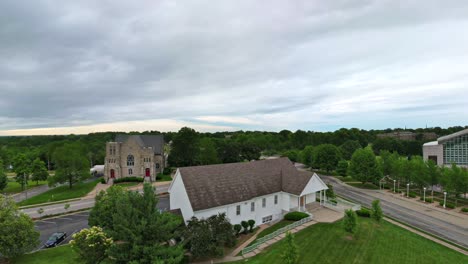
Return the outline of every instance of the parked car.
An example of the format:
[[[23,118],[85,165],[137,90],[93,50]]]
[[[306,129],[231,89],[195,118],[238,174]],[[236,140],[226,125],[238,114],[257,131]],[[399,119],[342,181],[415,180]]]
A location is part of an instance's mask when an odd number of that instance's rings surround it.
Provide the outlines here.
[[[53,234],[52,233],[52,237],[51,235],[48,240],[45,244],[45,247],[48,248],[54,247],[61,243],[67,236],[68,235],[64,232],[58,232]]]

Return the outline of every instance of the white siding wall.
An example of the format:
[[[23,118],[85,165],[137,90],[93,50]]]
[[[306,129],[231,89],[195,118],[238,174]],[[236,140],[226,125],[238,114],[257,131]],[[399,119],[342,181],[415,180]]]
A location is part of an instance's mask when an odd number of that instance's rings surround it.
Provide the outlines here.
[[[306,195],[306,204],[308,204],[314,202],[315,202],[316,198],[316,194],[314,193]]]
[[[262,224],[262,218],[271,215],[273,216],[273,221],[282,218],[283,200],[283,193],[275,193],[269,195],[258,197],[254,199],[234,204],[213,208],[206,210],[196,211],[194,215],[198,218],[207,218],[213,215],[224,212],[230,220],[231,224],[240,224],[241,221],[246,221],[250,219],[254,219],[256,221],[256,225]],[[237,205],[241,205],[241,211],[240,215],[237,215],[236,212]],[[251,202],[255,202],[255,211],[251,213]],[[266,197],[266,206],[264,209],[262,206],[262,199]],[[276,194],[278,197],[278,202],[275,206],[274,201],[274,197]]]
[[[296,196],[289,194],[290,198],[290,208],[295,208],[299,206],[299,198]]]
[[[178,170],[177,171],[172,182],[169,190],[170,196],[170,210],[176,209],[180,209],[182,213],[183,217],[185,221],[189,220],[194,214],[187,194],[180,174]]]
[[[282,210],[287,211],[289,211],[291,207],[290,206],[290,194],[288,193],[283,193],[285,192],[281,193],[281,202]]]

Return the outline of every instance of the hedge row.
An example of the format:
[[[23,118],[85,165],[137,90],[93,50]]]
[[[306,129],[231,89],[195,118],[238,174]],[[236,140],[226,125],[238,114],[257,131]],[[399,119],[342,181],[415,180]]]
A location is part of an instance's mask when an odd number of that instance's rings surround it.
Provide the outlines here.
[[[468,208],[462,208],[461,211],[464,212],[468,212]]]
[[[294,221],[298,221],[309,216],[307,213],[301,212],[289,212],[291,213],[287,213],[284,217],[285,220]]]
[[[426,196],[425,202],[429,203],[433,203],[433,202],[432,198],[427,198]],[[423,197],[420,197],[421,202],[423,199]]]
[[[141,177],[126,177],[122,178],[119,178],[114,180],[114,183],[132,182],[142,182],[145,180]]]
[[[452,203],[447,202],[446,204],[446,208],[454,209],[455,207],[456,206]],[[444,202],[443,204],[443,201],[440,201],[439,204],[441,206],[443,206]]]
[[[370,210],[365,208],[361,208],[361,209],[356,211],[356,213],[358,216],[365,217],[371,217],[371,212]]]

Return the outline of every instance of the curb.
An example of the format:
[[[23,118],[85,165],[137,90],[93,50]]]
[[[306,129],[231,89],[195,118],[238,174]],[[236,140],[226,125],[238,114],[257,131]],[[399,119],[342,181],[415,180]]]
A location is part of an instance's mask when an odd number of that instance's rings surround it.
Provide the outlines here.
[[[29,209],[39,207],[64,203],[78,201],[83,199],[79,198],[72,198],[74,199],[70,199],[58,201],[45,203],[29,205],[18,207],[18,209]]]

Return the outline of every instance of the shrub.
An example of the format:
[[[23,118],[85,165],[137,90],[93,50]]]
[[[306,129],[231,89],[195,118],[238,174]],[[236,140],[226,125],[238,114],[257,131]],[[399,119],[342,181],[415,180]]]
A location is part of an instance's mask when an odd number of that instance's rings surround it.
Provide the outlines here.
[[[337,204],[337,200],[333,198],[334,199],[329,199],[329,203],[330,202]]]
[[[170,175],[172,172],[172,168],[168,167],[166,168],[164,168],[163,173],[163,174],[168,175]]]
[[[139,177],[125,177],[123,178],[119,178],[114,180],[114,183],[133,182],[143,182],[144,180],[143,178]]]
[[[379,200],[374,200],[372,203],[372,212],[371,216],[377,221],[379,222],[382,218],[383,215]]]
[[[356,231],[357,225],[357,216],[355,212],[350,209],[349,209],[345,211],[345,217],[343,222],[344,228],[347,232],[353,233]]]
[[[249,225],[247,221],[241,221],[241,225],[243,228],[244,229],[243,232],[244,233],[246,234],[248,231]]]
[[[102,184],[106,184],[106,180],[103,178],[102,177],[100,181]]]
[[[161,177],[165,174],[161,173],[158,173],[156,176],[156,180],[159,180],[163,178]]]
[[[113,240],[107,236],[104,232],[101,227],[92,226],[94,227],[84,229],[77,233],[73,235],[73,239],[70,243],[72,248],[81,258],[86,263],[99,263],[107,258],[107,251],[111,246],[113,244]]]
[[[287,213],[284,217],[285,220],[294,221],[298,221],[309,216],[307,213],[301,212],[289,212],[291,213]]]
[[[251,219],[249,220],[248,221],[249,227],[250,227],[249,231],[252,232],[253,232],[253,228],[255,225],[255,220]]]
[[[416,194],[412,192],[411,193],[410,191],[408,196],[411,198],[416,198]]]
[[[243,227],[239,224],[235,224],[233,227],[234,230],[236,235],[239,235],[240,232],[242,228]]]
[[[326,196],[329,198],[334,199],[336,197],[336,193],[335,195],[333,187],[331,184],[327,184],[328,189],[326,191]]]
[[[371,211],[365,208],[361,208],[361,209],[356,211],[356,213],[358,216],[365,217],[371,217]]]
[[[434,202],[433,201],[432,198],[427,198],[426,196],[425,202],[430,203]],[[423,201],[423,197],[420,197],[420,200]]]
[[[466,208],[462,208],[461,211],[464,212],[468,212],[468,208],[464,207]]]
[[[452,203],[446,202],[446,208],[454,209],[455,207],[456,206]],[[443,206],[444,202],[442,201],[440,201],[439,204],[441,206]]]

